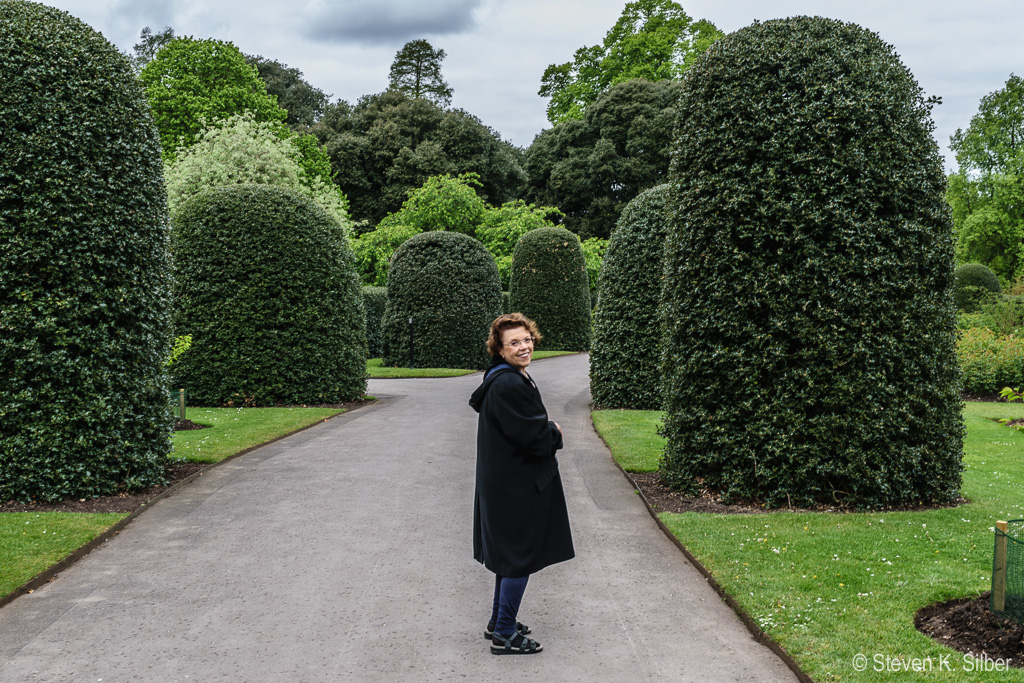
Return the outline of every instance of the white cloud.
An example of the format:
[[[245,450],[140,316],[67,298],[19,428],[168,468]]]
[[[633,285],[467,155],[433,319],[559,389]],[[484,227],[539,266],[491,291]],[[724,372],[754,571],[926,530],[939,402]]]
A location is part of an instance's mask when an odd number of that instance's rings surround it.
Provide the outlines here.
[[[337,42],[353,41],[363,43],[390,43],[423,37],[463,33],[475,27],[474,12],[482,0],[436,0],[429,2],[418,0],[345,0],[338,2],[319,0],[307,6],[304,34],[319,40]]]

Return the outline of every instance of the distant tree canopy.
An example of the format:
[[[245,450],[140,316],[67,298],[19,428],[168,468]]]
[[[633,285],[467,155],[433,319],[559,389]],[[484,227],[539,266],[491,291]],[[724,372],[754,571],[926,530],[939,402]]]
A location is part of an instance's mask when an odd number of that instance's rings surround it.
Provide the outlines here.
[[[310,126],[321,117],[330,97],[321,90],[313,86],[304,79],[301,71],[274,60],[258,56],[246,55],[245,59],[248,64],[255,67],[269,94],[277,97],[277,104],[287,111],[287,125],[293,128],[300,126]]]
[[[415,99],[395,90],[363,97],[353,106],[343,101],[327,105],[323,118],[309,129],[325,147],[337,174],[336,181],[350,201],[350,214],[355,221],[364,221],[361,231],[370,230],[389,213],[398,211],[410,191],[421,186],[429,177],[444,174],[457,175],[468,172],[479,174],[481,196],[491,204],[500,204],[517,197],[526,178],[522,163],[522,152],[477,118],[462,110],[446,110],[425,99]]]
[[[441,63],[447,55],[443,49],[435,50],[424,38],[408,42],[397,52],[389,72],[389,88],[403,93],[414,98],[426,98],[441,106],[446,106],[451,102],[452,89],[444,80],[441,74]]]
[[[957,253],[958,261],[981,263],[991,268],[1005,281],[1024,275],[1024,80],[1011,74],[1004,88],[983,97],[977,113],[966,130],[958,129],[952,137],[950,146],[956,155],[959,170],[949,176],[947,199],[953,210],[954,223],[958,238]]]
[[[175,39],[174,31],[170,26],[166,26],[163,30],[157,33],[153,33],[149,26],[145,26],[140,33],[140,41],[133,46],[134,54],[129,58],[137,72],[141,71],[153,58],[162,47]]]
[[[558,206],[564,213],[563,225],[584,239],[591,237],[607,238],[625,206],[641,192],[666,181],[669,163],[669,149],[674,122],[673,105],[680,91],[680,82],[667,80],[659,81],[633,80],[614,85],[588,108],[582,120],[571,120],[541,132],[526,153],[526,169],[530,177],[526,200],[538,204]]]
[[[543,74],[539,95],[552,98],[546,112],[552,125],[583,118],[586,111],[599,97],[615,84],[638,78],[654,81],[678,78],[702,52],[724,34],[707,20],[693,21],[678,3],[668,0],[639,0],[627,4],[617,22],[606,35],[602,45],[578,48],[571,62],[550,65]]]
[[[185,37],[175,39],[164,46],[142,70],[139,77],[143,85],[160,135],[164,160],[172,160],[180,147],[189,147],[207,124],[249,111],[258,122],[286,121],[287,114],[268,93],[255,68],[247,64],[243,55],[232,43],[212,39],[202,40]]]

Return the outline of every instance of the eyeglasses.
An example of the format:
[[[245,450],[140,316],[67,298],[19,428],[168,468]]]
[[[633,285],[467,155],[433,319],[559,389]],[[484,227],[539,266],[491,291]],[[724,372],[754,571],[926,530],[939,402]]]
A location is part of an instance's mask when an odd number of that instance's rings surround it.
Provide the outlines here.
[[[527,344],[533,347],[535,340],[532,336],[519,340],[514,340],[505,345],[513,349],[517,349],[521,346]]]

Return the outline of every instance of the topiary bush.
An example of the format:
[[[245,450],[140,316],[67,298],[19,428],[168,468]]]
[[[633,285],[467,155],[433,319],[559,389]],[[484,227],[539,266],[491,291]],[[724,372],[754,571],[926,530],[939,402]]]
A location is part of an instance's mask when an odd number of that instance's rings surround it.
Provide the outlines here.
[[[184,387],[198,405],[263,406],[281,404],[335,403],[359,399],[366,389],[366,354],[365,317],[351,251],[341,226],[319,205],[291,189],[262,185],[237,185],[205,190],[186,202],[174,218],[172,237],[175,308],[172,322],[177,335],[192,334],[192,348],[171,366],[175,387]]]
[[[660,185],[637,196],[623,211],[611,235],[601,269],[599,284],[599,304],[594,315],[593,338],[590,359],[590,386],[592,399],[597,407],[647,410],[660,410],[662,406],[660,355],[661,331],[658,309],[663,279],[662,262],[667,221],[664,209],[670,197],[669,185]]]
[[[413,319],[414,367],[484,369],[491,361],[485,347],[490,324],[502,311],[500,278],[494,258],[479,241],[465,234],[443,231],[432,231],[415,235],[401,245],[392,258],[388,277],[387,300],[382,326],[383,348],[383,365],[396,366],[409,364],[409,318]]]
[[[387,296],[387,287],[363,286],[361,289],[363,306],[365,311],[366,321],[366,332],[369,358],[381,358],[383,353],[382,331],[382,322]]]
[[[961,483],[963,423],[960,410],[960,375],[956,360],[956,316],[952,295],[954,240],[941,157],[931,134],[930,103],[890,45],[860,26],[819,18],[799,17],[754,24],[717,41],[686,74],[676,112],[680,125],[672,160],[673,189],[666,251],[664,303],[666,420],[662,478],[675,489],[709,489],[729,501],[750,499],[768,506],[825,504],[864,508],[954,501]]]
[[[513,311],[522,313],[537,323],[543,338],[537,346],[538,350],[586,351],[591,345],[591,299],[585,260],[579,239],[565,228],[539,228],[525,233],[517,242],[513,255],[510,289],[510,301]]]
[[[976,312],[983,301],[993,295],[1001,295],[1002,289],[998,276],[987,266],[977,263],[968,263],[956,267],[954,271],[954,295],[956,307],[960,310],[970,313]]]
[[[143,95],[127,59],[100,34],[67,13],[35,3],[7,0],[0,2],[0,376],[0,501],[55,501],[68,497],[87,498],[162,484],[170,445],[171,416],[163,365],[170,352],[167,222],[158,136]]]

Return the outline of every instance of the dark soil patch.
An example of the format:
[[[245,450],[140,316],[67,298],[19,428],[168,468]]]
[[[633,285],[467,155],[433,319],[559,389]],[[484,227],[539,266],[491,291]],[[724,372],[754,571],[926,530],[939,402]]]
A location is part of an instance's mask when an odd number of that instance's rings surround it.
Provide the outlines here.
[[[630,473],[628,475],[655,511],[676,513],[698,512],[737,514],[797,512],[851,512],[858,511],[842,506],[819,506],[811,508],[790,507],[782,508],[768,508],[756,501],[744,501],[734,504],[723,503],[716,494],[710,491],[704,491],[698,496],[693,496],[669,489],[662,481],[658,472]],[[959,498],[951,503],[909,506],[897,506],[875,509],[871,512],[892,511],[918,511],[958,506],[969,502],[963,498]]]
[[[977,394],[964,392],[962,395],[962,400],[966,401],[985,402],[1006,402],[1005,399],[998,394]]]
[[[1011,619],[1000,618],[989,610],[989,591],[976,598],[965,598],[925,607],[915,615],[914,623],[918,630],[945,645],[964,653],[969,653],[979,658],[984,654],[987,658],[1007,660],[1009,665],[1018,668],[1024,667],[1024,626]]]
[[[175,420],[173,431],[197,430],[202,429],[209,428],[209,425],[199,424],[187,419],[183,420]]]

